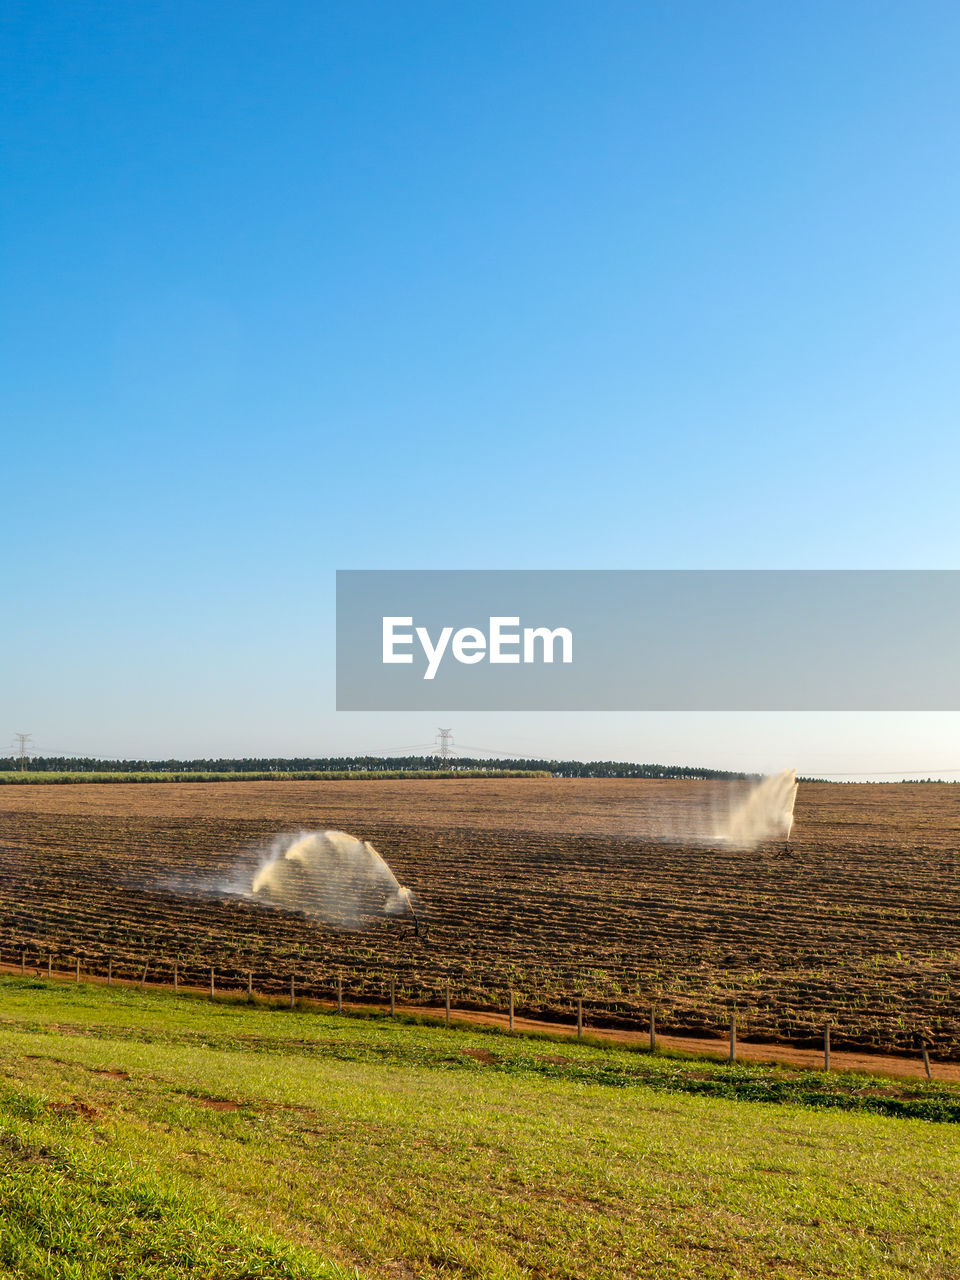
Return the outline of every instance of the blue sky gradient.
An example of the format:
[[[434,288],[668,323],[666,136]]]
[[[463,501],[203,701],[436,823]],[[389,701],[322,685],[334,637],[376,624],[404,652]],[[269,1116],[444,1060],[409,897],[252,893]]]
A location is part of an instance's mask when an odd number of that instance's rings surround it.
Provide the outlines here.
[[[6,533],[3,718],[45,750],[116,754],[321,754],[422,741],[435,727],[400,717],[333,713],[333,574],[339,568],[957,568],[960,137],[960,10],[949,4],[402,3],[11,4],[0,19],[2,283],[0,311]],[[824,719],[620,716],[469,718],[461,738],[524,750],[815,770],[960,767],[957,716]]]

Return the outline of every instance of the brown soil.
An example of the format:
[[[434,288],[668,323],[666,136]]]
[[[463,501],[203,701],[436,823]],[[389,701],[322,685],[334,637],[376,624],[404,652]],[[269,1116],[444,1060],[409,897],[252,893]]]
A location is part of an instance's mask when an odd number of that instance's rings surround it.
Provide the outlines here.
[[[714,1046],[736,1003],[744,1057],[756,1050],[748,1041],[788,1041],[776,1053],[804,1053],[832,1022],[836,1063],[844,1053],[915,1051],[922,1036],[940,1060],[960,1055],[960,787],[947,784],[879,785],[802,784],[790,856],[775,847],[746,853],[661,843],[654,835],[665,814],[709,802],[714,784],[673,781],[482,779],[458,781],[312,782],[7,787],[0,795],[0,959],[15,962],[24,947],[30,971],[45,974],[48,950],[63,970],[79,955],[84,972],[105,972],[108,955],[119,978],[170,981],[173,955],[181,953],[179,980],[203,988],[215,963],[218,987],[242,991],[251,968],[259,991],[280,997],[295,971],[299,995],[331,996],[338,970],[351,1000],[385,999],[391,976],[402,1004],[436,1003],[449,979],[456,1005],[482,1011],[504,1008],[510,986],[525,1017],[569,1026],[576,996],[582,996],[589,1023],[634,1031],[641,1040],[651,1004],[665,1032]],[[409,927],[384,923],[366,932],[343,932],[201,886],[252,873],[264,844],[278,831],[336,826],[371,840],[425,903],[429,929],[417,939]]]
[[[49,1103],[49,1109],[59,1114],[72,1114],[90,1120],[98,1118],[101,1114],[96,1108],[82,1101],[73,1101],[61,1103]]]
[[[498,1061],[497,1056],[488,1050],[480,1048],[466,1048],[461,1051],[464,1056],[468,1056],[481,1063],[489,1065]]]

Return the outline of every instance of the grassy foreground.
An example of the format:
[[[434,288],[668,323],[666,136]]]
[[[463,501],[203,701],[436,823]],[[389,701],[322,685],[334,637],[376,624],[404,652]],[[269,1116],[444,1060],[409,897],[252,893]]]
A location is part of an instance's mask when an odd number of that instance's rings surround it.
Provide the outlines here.
[[[159,994],[8,979],[0,982],[0,1275],[23,1277],[432,1277],[818,1277],[955,1277],[960,1271],[960,1133],[954,1123],[873,1114],[860,1103],[898,1090],[891,1082],[837,1080],[803,1088],[816,1107],[789,1100],[791,1072],[771,1091],[772,1068],[736,1068],[498,1035],[182,1000]],[[915,1099],[947,1119],[951,1099],[921,1091]]]

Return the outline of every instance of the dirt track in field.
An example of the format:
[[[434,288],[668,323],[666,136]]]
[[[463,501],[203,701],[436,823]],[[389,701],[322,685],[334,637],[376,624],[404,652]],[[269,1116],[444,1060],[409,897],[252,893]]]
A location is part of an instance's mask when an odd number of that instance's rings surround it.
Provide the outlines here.
[[[791,856],[773,848],[744,853],[661,843],[671,815],[703,802],[717,784],[624,780],[507,780],[8,786],[0,794],[0,948],[54,949],[93,968],[109,954],[133,976],[147,959],[161,969],[179,951],[185,978],[201,979],[212,960],[239,985],[252,967],[262,989],[281,992],[293,971],[307,991],[329,996],[337,970],[355,997],[383,998],[391,976],[403,1001],[435,1001],[449,979],[458,1003],[482,1012],[503,1008],[508,987],[516,989],[518,1011],[537,1019],[569,1021],[576,995],[583,995],[590,1022],[642,1026],[655,1002],[663,1029],[708,1037],[723,1027],[735,1001],[743,1035],[814,1048],[829,1017],[837,1053],[850,1049],[913,1049],[922,1034],[941,1057],[960,1056],[960,786],[802,784]],[[429,906],[431,925],[426,941],[395,924],[348,934],[196,886],[256,866],[258,851],[276,832],[335,826],[370,840]]]

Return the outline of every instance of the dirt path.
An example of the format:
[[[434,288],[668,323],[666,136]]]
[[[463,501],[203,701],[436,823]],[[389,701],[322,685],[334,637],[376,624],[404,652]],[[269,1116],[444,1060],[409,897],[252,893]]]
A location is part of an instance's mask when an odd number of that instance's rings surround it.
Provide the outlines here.
[[[902,1079],[924,1079],[926,1074],[921,1058],[862,1051],[830,1050],[831,1070],[868,1073]],[[822,1070],[825,1065],[823,1051],[782,1044],[759,1043],[737,1039],[737,1060],[754,1063],[784,1065],[810,1070]],[[725,1061],[729,1055],[727,1041],[718,1038],[679,1036],[657,1032],[657,1047]],[[649,1042],[648,1031],[632,1031],[584,1026],[584,1033],[592,1041],[600,1040],[615,1046],[646,1048]],[[514,1031],[523,1034],[545,1034],[576,1040],[576,1029],[567,1024],[514,1016]],[[507,1031],[509,1023],[507,1014],[452,1009],[451,1026],[495,1027]],[[936,1082],[960,1084],[960,1063],[931,1061],[931,1075]],[[396,1011],[399,1015],[428,1018],[442,1025],[445,1020],[444,1008],[397,1004]],[[303,1010],[332,1011],[337,1002],[298,998],[297,1005]],[[343,1001],[343,1011],[347,1014],[384,1006]],[[178,992],[195,997],[209,996],[206,989],[179,984]],[[75,971],[66,972],[53,970],[50,981],[76,982]],[[81,973],[81,984],[108,985],[105,977]],[[138,980],[113,977],[112,984],[134,989],[142,986]],[[147,981],[145,989],[173,993],[172,984]],[[0,973],[21,975],[20,965],[0,962]],[[232,988],[217,993],[220,998],[234,1000],[242,996],[242,991]],[[26,967],[27,976],[37,975],[37,965]],[[271,996],[271,1001],[281,1004],[281,997]],[[48,976],[44,967],[40,976]]]
[[[831,1070],[855,1071],[898,1078],[925,1078],[926,1073],[921,1059],[888,1054],[831,1049]],[[751,1042],[737,1039],[737,1061],[786,1065],[811,1070],[822,1070],[824,1065],[823,1051],[787,1045]],[[658,1047],[724,1060],[728,1057],[728,1042],[717,1038],[680,1036],[658,1033],[656,1037]],[[588,1027],[583,1030],[592,1039],[630,1047],[648,1047],[649,1033]],[[515,1017],[514,1029],[522,1033],[547,1033],[576,1039],[576,1031],[568,1025]],[[508,1027],[507,1015],[458,1011],[453,1017],[453,1022]],[[960,1063],[931,1061],[932,1079],[946,1083],[960,1083]],[[442,1018],[443,1014],[431,1009],[433,1015]],[[425,1012],[421,1010],[405,1009],[401,1012]]]

